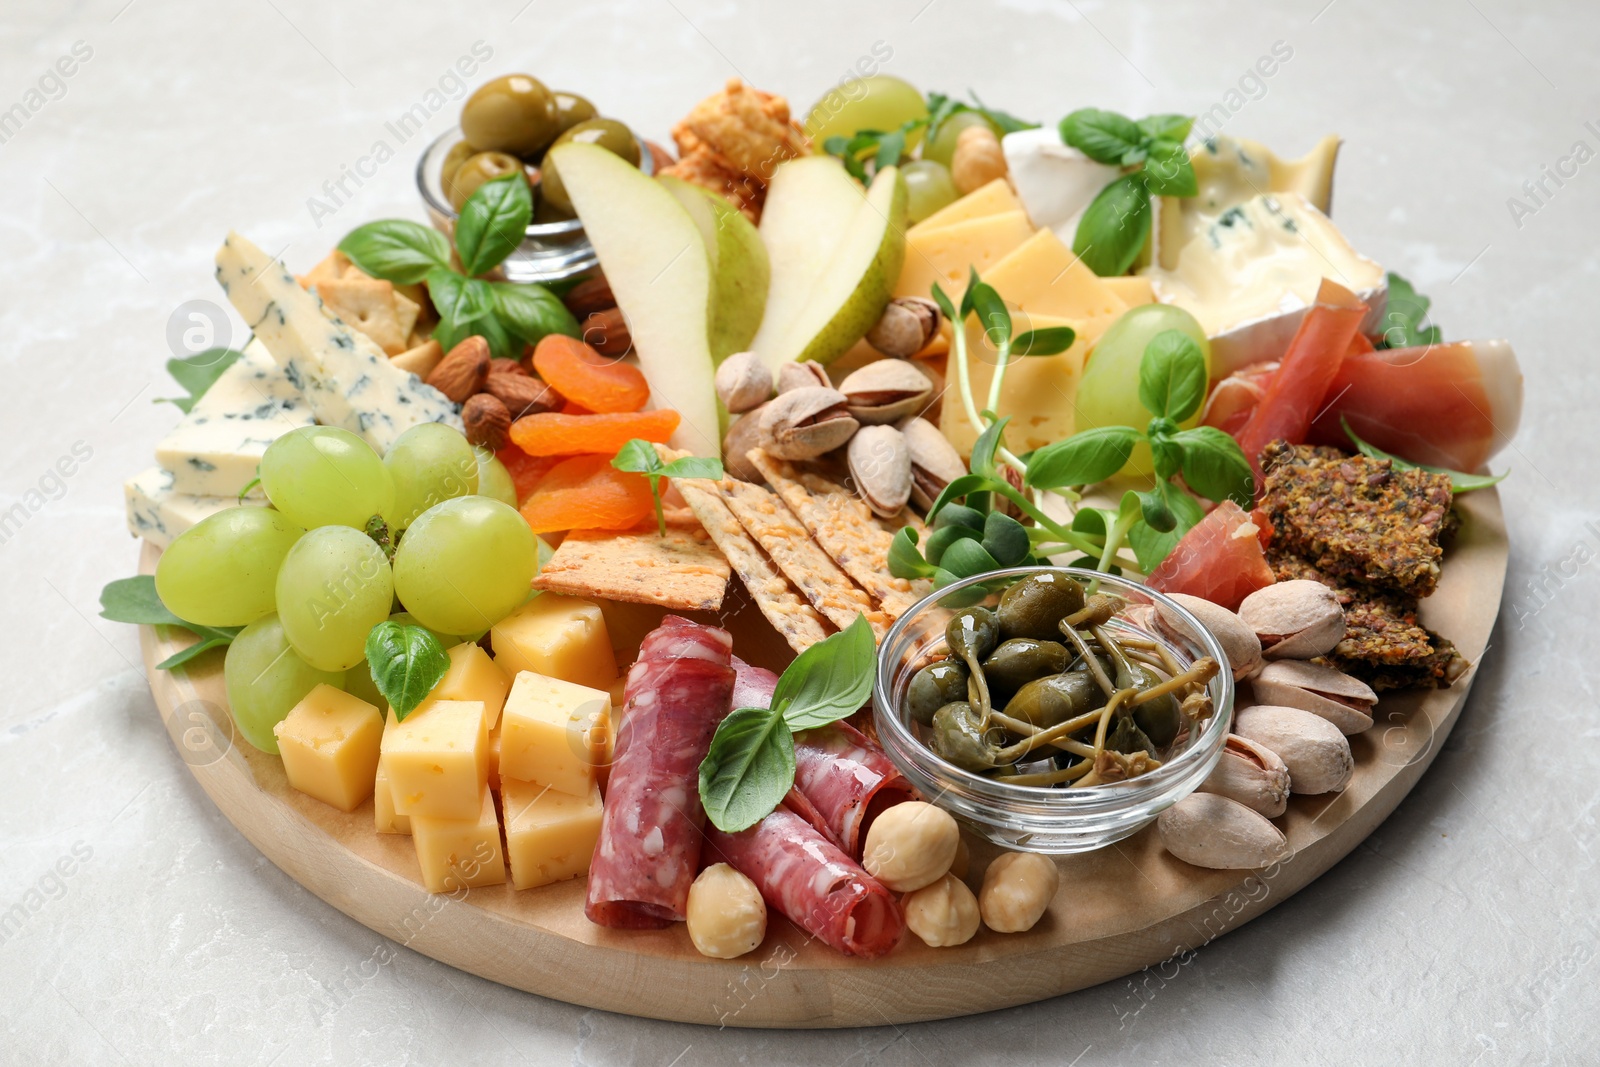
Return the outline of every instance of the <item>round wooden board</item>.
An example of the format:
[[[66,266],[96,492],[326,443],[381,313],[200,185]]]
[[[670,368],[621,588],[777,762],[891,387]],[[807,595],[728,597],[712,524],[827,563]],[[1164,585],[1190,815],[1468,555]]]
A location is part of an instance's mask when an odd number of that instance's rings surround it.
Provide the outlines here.
[[[592,925],[582,916],[583,879],[522,892],[501,886],[442,896],[424,891],[410,837],[374,833],[371,803],[347,815],[288,788],[279,760],[238,739],[226,710],[221,654],[206,654],[184,671],[157,671],[153,666],[191,639],[146,626],[140,635],[152,691],[179,753],[218,808],[260,852],[317,896],[373,930],[435,959],[500,983],[575,1004],[645,1017],[740,1027],[843,1027],[940,1019],[1032,1002],[1123,976],[1189,951],[1267,911],[1331,867],[1388,816],[1429,766],[1460,712],[1476,670],[1448,690],[1386,694],[1372,730],[1351,739],[1358,766],[1343,794],[1294,798],[1281,824],[1295,850],[1292,860],[1260,872],[1210,871],[1188,866],[1163,851],[1152,826],[1106,850],[1061,859],[1061,890],[1043,921],[1025,935],[982,932],[960,948],[930,949],[912,936],[884,960],[869,963],[839,956],[774,915],[764,945],[741,960],[717,961],[696,954],[681,926],[660,932],[613,931]],[[1425,601],[1424,622],[1452,639],[1474,664],[1484,652],[1498,609],[1509,553],[1498,496],[1491,489],[1462,497],[1463,525],[1450,548],[1437,594]],[[782,666],[783,645],[747,603],[718,620],[735,632],[741,654]],[[627,663],[662,611],[607,604],[613,640]],[[976,886],[992,850],[975,846],[969,880]],[[146,544],[141,569],[152,571],[160,551]]]

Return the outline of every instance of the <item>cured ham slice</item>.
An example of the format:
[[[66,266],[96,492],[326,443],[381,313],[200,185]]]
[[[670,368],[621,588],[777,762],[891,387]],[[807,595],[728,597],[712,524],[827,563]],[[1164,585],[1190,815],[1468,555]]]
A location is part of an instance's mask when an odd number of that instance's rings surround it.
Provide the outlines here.
[[[601,830],[589,870],[585,915],[599,925],[623,928],[657,928],[685,918],[689,887],[698,871],[705,819],[698,792],[698,771],[717,726],[731,709],[735,674],[730,662],[732,638],[726,631],[670,616],[641,643],[641,656],[627,674],[623,715],[606,793]]]
[[[1233,611],[1249,593],[1274,583],[1275,577],[1262,549],[1261,530],[1248,513],[1231,501],[1223,501],[1184,535],[1166,558],[1147,579],[1148,587],[1164,593],[1181,593],[1198,596]]]
[[[843,954],[870,959],[884,956],[896,946],[906,928],[903,913],[893,894],[803,818],[782,804],[754,826],[733,835],[708,827],[707,836],[713,850],[757,885],[767,903],[799,927]]]

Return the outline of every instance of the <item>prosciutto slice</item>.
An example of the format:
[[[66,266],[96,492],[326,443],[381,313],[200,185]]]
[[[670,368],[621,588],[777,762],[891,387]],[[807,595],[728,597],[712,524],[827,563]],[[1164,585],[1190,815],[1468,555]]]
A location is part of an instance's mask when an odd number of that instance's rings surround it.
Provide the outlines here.
[[[705,818],[698,791],[698,768],[707,753],[715,729],[731,709],[735,674],[730,662],[732,638],[726,631],[670,616],[642,642],[640,657],[627,674],[623,715],[606,793],[601,830],[589,870],[585,914],[592,922],[613,928],[657,928],[685,919],[688,891],[698,870]]]
[[[903,914],[896,897],[807,821],[782,804],[755,826],[733,835],[708,827],[708,842],[723,859],[754,882],[768,904],[810,934],[844,954],[870,959],[883,956],[895,947],[906,928]]]

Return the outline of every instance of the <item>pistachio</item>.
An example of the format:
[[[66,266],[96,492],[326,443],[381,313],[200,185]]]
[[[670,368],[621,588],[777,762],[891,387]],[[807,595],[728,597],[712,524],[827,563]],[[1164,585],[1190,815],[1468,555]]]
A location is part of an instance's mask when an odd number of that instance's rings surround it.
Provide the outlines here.
[[[760,484],[764,481],[764,477],[748,458],[747,453],[761,444],[760,427],[761,416],[767,405],[762,405],[735,418],[723,442],[723,461],[726,474],[743,481]]]
[[[1213,869],[1258,869],[1288,858],[1291,850],[1283,833],[1264,816],[1236,801],[1215,793],[1192,793],[1159,815],[1157,826],[1163,845],[1177,858],[1192,865]]]
[[[1217,640],[1226,655],[1235,681],[1252,676],[1262,667],[1262,645],[1256,635],[1237,614],[1221,606],[1197,596],[1172,592],[1169,597],[1194,615]],[[1188,624],[1164,605],[1157,604],[1155,610],[1158,627],[1171,636],[1184,640],[1193,640],[1199,636],[1191,633]]]
[[[1238,802],[1267,818],[1277,817],[1285,812],[1290,788],[1290,776],[1286,766],[1276,753],[1249,739],[1236,734],[1228,734],[1221,757],[1210,775],[1198,788],[1201,792],[1217,794]]]
[[[863,424],[887,424],[918,412],[933,393],[933,383],[915,366],[907,362],[889,359],[869,363],[848,375],[839,385],[839,391],[846,396],[849,413]]]
[[[833,385],[824,367],[819,363],[807,361],[786,363],[780,369],[777,381],[777,393],[782,394],[801,388],[816,387],[832,389]]]
[[[1330,652],[1344,636],[1346,624],[1344,611],[1332,590],[1318,581],[1297,579],[1275,583],[1248,595],[1239,607],[1238,616],[1257,634],[1266,659],[1307,659]]]
[[[1366,684],[1331,667],[1297,660],[1280,660],[1268,664],[1252,683],[1257,699],[1276,705],[1297,708],[1321,716],[1347,735],[1363,732],[1374,724],[1371,712],[1377,701],[1376,693]]]
[[[717,369],[714,381],[716,393],[730,414],[736,414],[748,411],[766,402],[773,394],[773,377],[770,371],[754,352],[740,352],[728,356]]]
[[[910,296],[891,300],[878,321],[867,333],[865,338],[872,347],[890,357],[907,358],[926,347],[939,330],[943,317],[936,302],[924,297]]]
[[[926,510],[950,482],[968,473],[967,467],[954,447],[938,428],[926,419],[914,416],[900,421],[898,427],[905,440],[911,464],[912,481],[911,497],[918,506]]]
[[[844,394],[832,389],[812,386],[782,392],[763,407],[759,425],[759,444],[776,457],[791,460],[814,459],[846,443],[857,431],[859,424],[846,410]]]
[[[875,514],[885,517],[894,517],[900,513],[910,496],[912,485],[912,465],[905,438],[892,426],[865,426],[850,439],[847,451],[848,466],[858,493]]]
[[[1335,726],[1319,716],[1297,708],[1258,704],[1236,712],[1233,727],[1234,732],[1265,747],[1277,755],[1289,771],[1291,792],[1298,794],[1316,794],[1344,790],[1353,775],[1354,761],[1348,740]]]

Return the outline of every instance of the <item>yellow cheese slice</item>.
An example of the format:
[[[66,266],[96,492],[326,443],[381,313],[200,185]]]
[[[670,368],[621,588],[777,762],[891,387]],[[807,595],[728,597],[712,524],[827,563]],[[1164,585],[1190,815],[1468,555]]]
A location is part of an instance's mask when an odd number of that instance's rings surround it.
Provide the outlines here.
[[[912,227],[907,233],[914,233],[920,229],[932,230],[959,222],[1025,209],[1005,178],[1000,177],[964,196],[959,198]]]
[[[1151,279],[1143,276],[1128,275],[1130,276],[1111,277],[1100,279],[1102,283],[1118,297],[1128,308],[1156,302]]]
[[[953,302],[959,302],[965,291],[970,270],[974,268],[983,276],[1008,253],[1025,242],[1035,232],[1024,211],[1016,211],[969,220],[921,232],[908,231],[905,261],[895,292],[896,296],[929,296],[936,281]]]
[[[1028,317],[1043,316],[1079,321],[1119,314],[1127,307],[1109,287],[1073,254],[1052,230],[1040,229],[988,270],[979,269],[983,279],[994,287],[1008,304]],[[1014,321],[1018,334],[1031,326],[1014,314]]]

